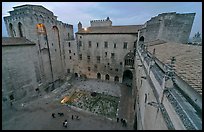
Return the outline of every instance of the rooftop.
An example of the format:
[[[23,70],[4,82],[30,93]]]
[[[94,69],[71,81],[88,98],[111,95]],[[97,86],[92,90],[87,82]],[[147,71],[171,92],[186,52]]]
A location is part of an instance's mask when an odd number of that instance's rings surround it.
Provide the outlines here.
[[[32,42],[24,37],[2,37],[2,46],[10,46],[14,45],[12,46],[19,45],[36,45],[34,44],[36,43]]]
[[[88,27],[85,31],[85,28],[82,29],[77,32],[77,34],[136,34],[140,28],[141,29],[144,26],[142,25],[127,25],[123,26],[111,26],[95,27]]]
[[[159,59],[162,63],[166,64],[170,58],[174,56],[176,59],[175,66],[176,70],[176,74],[182,78],[185,81],[193,88],[199,93],[202,94],[202,47],[200,46],[198,46],[183,44],[168,42],[157,44],[148,46],[148,51],[151,53],[153,53],[153,49],[155,48],[155,57]]]

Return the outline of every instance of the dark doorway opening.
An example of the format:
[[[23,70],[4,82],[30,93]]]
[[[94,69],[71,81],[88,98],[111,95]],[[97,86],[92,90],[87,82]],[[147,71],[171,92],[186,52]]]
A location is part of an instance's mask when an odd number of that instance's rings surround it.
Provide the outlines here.
[[[108,80],[110,79],[110,76],[107,74],[106,73],[105,79]]]
[[[101,79],[101,74],[99,73],[97,73],[97,79]]]
[[[122,83],[129,87],[132,87],[133,74],[132,73],[130,70],[125,70],[127,71],[124,71],[123,75],[123,79]]]
[[[114,80],[115,82],[119,82],[119,77],[117,76],[115,76]]]
[[[75,77],[78,77],[78,75],[79,74],[75,73]]]
[[[9,96],[10,100],[14,100],[14,98],[13,94]]]

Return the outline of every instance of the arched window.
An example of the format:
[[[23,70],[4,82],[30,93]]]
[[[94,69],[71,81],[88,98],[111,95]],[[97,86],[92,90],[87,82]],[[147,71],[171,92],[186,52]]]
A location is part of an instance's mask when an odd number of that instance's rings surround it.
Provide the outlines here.
[[[144,46],[144,37],[142,35],[139,40],[139,45],[143,50]]]
[[[9,26],[9,30],[11,38],[12,37],[14,37],[15,33],[14,29],[13,31],[13,26],[10,22]]]
[[[110,76],[107,74],[106,73],[105,79],[108,80],[110,79]]]
[[[19,22],[18,24],[19,36],[22,37],[23,37],[22,24]]]
[[[125,58],[125,66],[132,66],[133,68],[134,62],[134,53],[133,52],[129,52],[125,57],[124,60]]]
[[[115,82],[119,82],[119,77],[117,76],[115,76],[114,80]]]
[[[37,32],[41,34],[46,34],[46,30],[44,24],[39,23],[38,25],[37,23]]]
[[[99,73],[97,73],[97,79],[101,79],[101,74]]]

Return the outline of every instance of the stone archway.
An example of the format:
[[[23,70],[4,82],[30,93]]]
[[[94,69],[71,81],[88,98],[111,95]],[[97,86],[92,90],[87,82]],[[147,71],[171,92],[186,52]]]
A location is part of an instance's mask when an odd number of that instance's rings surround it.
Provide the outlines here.
[[[109,80],[110,78],[111,77],[107,74],[106,73],[105,80]]]
[[[129,87],[132,87],[133,75],[133,74],[130,70],[126,70],[125,72],[124,70],[122,83]]]
[[[9,26],[9,30],[11,38],[12,37],[16,36],[15,33],[14,28],[13,30],[13,26],[10,22]]]
[[[115,82],[119,82],[119,77],[117,76],[115,76],[114,80]]]
[[[23,32],[22,23],[20,21],[18,24],[19,36],[19,37],[23,37]]]
[[[78,74],[77,73],[73,74],[76,76],[74,77],[78,77]]]
[[[97,73],[97,79],[101,79],[101,74],[99,73]]]

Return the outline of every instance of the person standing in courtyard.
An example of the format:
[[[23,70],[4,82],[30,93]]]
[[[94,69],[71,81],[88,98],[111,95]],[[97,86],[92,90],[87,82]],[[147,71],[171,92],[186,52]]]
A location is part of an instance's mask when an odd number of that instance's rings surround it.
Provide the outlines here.
[[[52,117],[55,118],[55,113],[52,113]]]
[[[63,123],[63,125],[66,129],[68,124],[67,120],[66,119]]]

